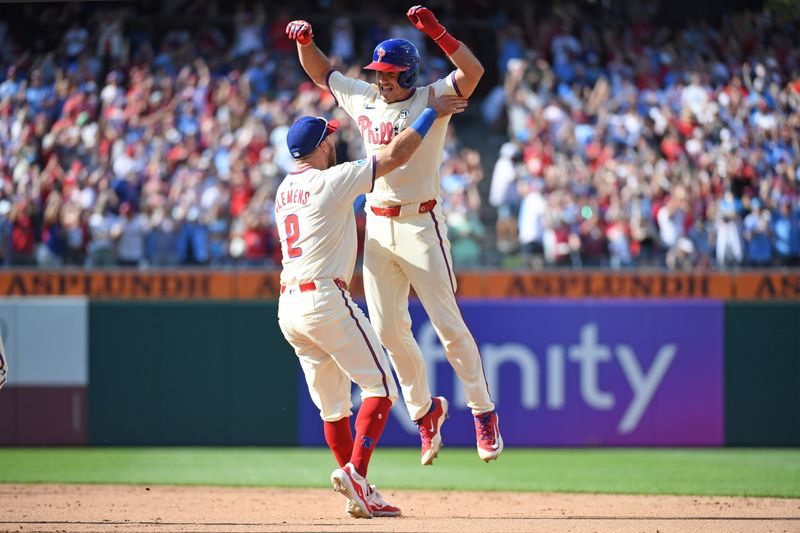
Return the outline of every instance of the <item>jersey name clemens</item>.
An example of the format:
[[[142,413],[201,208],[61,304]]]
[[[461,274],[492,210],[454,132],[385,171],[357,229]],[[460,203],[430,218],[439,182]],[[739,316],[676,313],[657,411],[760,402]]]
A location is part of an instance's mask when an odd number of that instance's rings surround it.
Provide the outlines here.
[[[310,192],[299,189],[291,189],[287,190],[281,191],[276,200],[275,210],[279,211],[288,204],[295,204],[306,205],[306,204],[310,195]]]
[[[365,115],[358,116],[358,123],[362,137],[365,143],[376,145],[380,144],[385,145],[390,143],[395,132],[393,124],[388,121],[379,123],[379,126],[373,127],[372,121]]]

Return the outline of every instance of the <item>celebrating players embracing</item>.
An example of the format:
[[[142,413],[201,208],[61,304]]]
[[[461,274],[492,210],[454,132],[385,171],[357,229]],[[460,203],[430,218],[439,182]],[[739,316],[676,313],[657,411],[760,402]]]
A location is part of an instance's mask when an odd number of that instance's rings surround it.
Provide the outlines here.
[[[386,423],[389,410],[397,397],[397,389],[387,360],[376,334],[364,315],[351,298],[347,288],[355,267],[357,245],[356,224],[352,206],[356,196],[373,191],[376,175],[390,172],[406,162],[420,145],[429,129],[449,114],[464,111],[465,99],[449,96],[435,97],[430,89],[424,111],[411,126],[396,137],[384,150],[365,159],[336,165],[334,144],[329,136],[337,129],[338,123],[317,117],[303,117],[293,124],[287,135],[287,143],[297,168],[283,180],[276,192],[275,211],[282,248],[281,290],[278,313],[280,329],[294,349],[303,370],[310,394],[323,420],[325,438],[340,467],[331,476],[334,488],[348,498],[347,513],[355,517],[398,516],[401,510],[384,501],[366,478],[369,461]],[[350,386],[351,380],[361,388],[362,403],[355,422],[356,434],[354,441],[350,426],[351,407]]]
[[[374,188],[367,196],[367,218],[364,263],[364,288],[371,321],[395,368],[411,418],[418,424],[421,440],[421,463],[431,465],[441,447],[441,427],[447,416],[447,399],[431,396],[421,352],[412,334],[408,303],[410,284],[414,287],[439,337],[448,359],[463,384],[468,405],[474,416],[478,454],[485,461],[496,459],[503,449],[497,414],[488,389],[478,348],[462,317],[456,301],[456,280],[453,272],[446,223],[441,209],[439,168],[448,122],[447,118],[436,122],[420,148],[408,163],[390,172],[379,173]],[[427,92],[415,86],[421,61],[416,47],[407,40],[391,39],[378,43],[373,54],[373,61],[363,68],[375,71],[376,84],[347,77],[332,69],[330,61],[313,43],[313,29],[307,21],[297,20],[287,25],[287,36],[296,41],[301,65],[318,87],[330,89],[338,104],[358,125],[368,155],[380,154],[394,136],[404,131],[424,110]],[[457,67],[452,73],[428,86],[438,95],[471,96],[483,73],[483,67],[467,46],[452,37],[429,9],[415,5],[406,13],[412,24],[433,39]]]

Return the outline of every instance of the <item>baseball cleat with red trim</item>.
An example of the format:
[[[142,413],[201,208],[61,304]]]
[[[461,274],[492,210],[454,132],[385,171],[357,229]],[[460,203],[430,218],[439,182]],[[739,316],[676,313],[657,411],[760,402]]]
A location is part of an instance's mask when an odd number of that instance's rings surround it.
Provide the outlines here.
[[[401,515],[401,509],[385,501],[374,485],[368,485],[369,491],[367,497],[367,503],[369,504],[373,517],[396,517]],[[346,513],[353,517],[357,517],[358,510],[356,506],[353,502],[348,500],[346,507]]]
[[[477,448],[479,456],[483,461],[488,462],[496,459],[503,452],[503,440],[499,430],[499,419],[495,410],[474,416],[477,442]]]
[[[442,447],[441,428],[448,415],[448,401],[443,397],[434,397],[432,400],[432,407],[430,411],[420,419],[416,421],[420,435],[421,441],[421,464],[424,466],[431,465]]]
[[[331,480],[334,490],[345,496],[349,502],[353,504],[353,514],[349,513],[349,505],[348,508],[348,514],[358,518],[372,518],[373,515],[367,502],[367,497],[369,485],[366,479],[358,473],[352,463],[347,463],[344,467],[334,470],[331,475]]]

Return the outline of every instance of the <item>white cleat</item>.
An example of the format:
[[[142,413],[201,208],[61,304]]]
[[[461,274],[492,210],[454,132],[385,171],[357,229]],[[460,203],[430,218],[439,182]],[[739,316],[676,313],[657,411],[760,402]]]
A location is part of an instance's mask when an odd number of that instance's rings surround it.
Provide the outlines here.
[[[367,502],[367,497],[369,485],[366,479],[359,474],[351,463],[347,463],[344,467],[334,470],[331,475],[331,481],[335,491],[345,496],[348,500],[348,515],[359,518],[372,518],[373,515]],[[350,513],[350,504],[352,504],[352,513]]]
[[[369,492],[367,496],[367,502],[370,507],[373,517],[396,517],[401,515],[401,509],[385,501],[374,485],[369,485]],[[348,500],[346,504],[346,513],[352,517],[358,517],[358,510],[356,506],[352,501]]]

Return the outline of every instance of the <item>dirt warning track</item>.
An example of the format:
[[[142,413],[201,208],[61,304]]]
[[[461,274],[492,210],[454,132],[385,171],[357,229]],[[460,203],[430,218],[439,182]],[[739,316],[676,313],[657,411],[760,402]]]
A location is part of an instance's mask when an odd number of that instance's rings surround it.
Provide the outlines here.
[[[800,533],[800,499],[523,493],[384,490],[383,497],[403,509],[404,517],[353,520],[344,515],[344,498],[330,490],[254,488],[90,485],[0,485],[0,531],[53,531],[76,532],[99,531],[145,531],[149,532],[220,531],[243,532],[263,531],[318,532],[360,531],[462,533],[495,531],[560,533],[565,532],[759,532]]]

